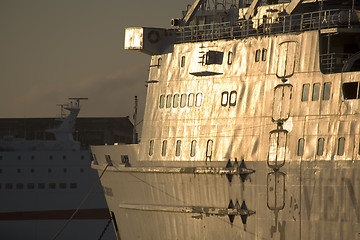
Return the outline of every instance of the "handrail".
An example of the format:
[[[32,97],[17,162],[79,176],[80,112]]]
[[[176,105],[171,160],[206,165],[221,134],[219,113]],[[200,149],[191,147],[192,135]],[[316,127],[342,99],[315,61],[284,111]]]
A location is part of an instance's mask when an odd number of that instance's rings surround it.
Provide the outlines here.
[[[359,21],[355,13],[351,10],[346,10],[335,9],[331,10],[317,11],[314,12],[281,16],[276,19],[272,18],[268,18],[244,20],[239,20],[235,26],[227,22],[199,25],[187,26],[181,27],[177,29],[177,39],[176,43],[211,41],[225,39],[239,39],[254,36],[260,36],[281,33],[299,32],[332,28],[338,27],[345,28],[353,28],[355,24],[359,26]]]

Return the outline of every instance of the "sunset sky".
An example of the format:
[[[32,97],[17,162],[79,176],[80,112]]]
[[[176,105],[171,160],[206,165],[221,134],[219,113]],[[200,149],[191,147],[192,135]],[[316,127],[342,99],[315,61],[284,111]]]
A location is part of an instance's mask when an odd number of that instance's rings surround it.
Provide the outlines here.
[[[87,117],[119,117],[133,114],[134,95],[138,95],[140,106],[144,105],[146,91],[145,84],[147,77],[150,57],[142,53],[123,50],[124,42],[124,28],[137,26],[160,27],[170,27],[170,20],[174,17],[181,17],[181,13],[191,1],[187,2],[172,0],[167,1],[159,0],[147,1],[99,0],[0,0],[0,79],[1,83],[0,94],[0,118],[42,117],[54,117],[61,112],[56,104],[65,103],[68,97],[89,97],[88,101],[83,104],[80,116]]]

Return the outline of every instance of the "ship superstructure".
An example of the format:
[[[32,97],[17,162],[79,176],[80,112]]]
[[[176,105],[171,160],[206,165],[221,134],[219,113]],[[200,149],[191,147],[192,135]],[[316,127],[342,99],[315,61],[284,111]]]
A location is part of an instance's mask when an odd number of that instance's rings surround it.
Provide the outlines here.
[[[63,115],[58,119],[61,123],[58,127],[47,130],[48,139],[42,140],[35,140],[21,139],[10,136],[5,137],[0,140],[0,194],[1,198],[0,205],[0,239],[29,239],[33,240],[42,239],[52,239],[73,214],[98,178],[95,171],[90,168],[91,156],[90,150],[82,148],[79,142],[73,139],[75,121],[80,111],[80,101],[86,98],[71,98],[72,102],[62,105],[62,110],[70,111],[67,116]],[[95,190],[75,216],[73,220],[55,239],[86,239],[100,236],[110,217],[102,191],[99,184]],[[114,233],[107,232],[103,239],[115,239]]]
[[[91,166],[101,172],[106,168],[102,183],[119,239],[342,239],[360,239],[360,124],[359,120],[360,44],[360,4],[355,1],[300,1],[242,1],[238,3],[198,0],[184,12],[182,18],[172,19],[173,29],[145,28],[129,28],[125,30],[125,49],[139,50],[151,56],[146,104],[141,142],[129,145],[91,147],[95,160]]]

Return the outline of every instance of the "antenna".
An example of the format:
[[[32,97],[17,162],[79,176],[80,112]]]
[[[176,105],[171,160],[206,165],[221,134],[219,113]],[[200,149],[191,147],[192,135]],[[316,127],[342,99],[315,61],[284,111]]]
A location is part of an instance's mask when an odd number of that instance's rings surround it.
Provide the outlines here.
[[[136,129],[137,121],[137,113],[138,103],[138,99],[136,95],[135,97],[135,101],[134,110],[133,119],[134,123],[133,132],[133,143],[137,143],[138,142],[137,139],[137,133]]]
[[[88,98],[67,98],[70,100],[75,100],[76,102],[75,107],[79,108],[80,106],[80,100],[88,100]]]

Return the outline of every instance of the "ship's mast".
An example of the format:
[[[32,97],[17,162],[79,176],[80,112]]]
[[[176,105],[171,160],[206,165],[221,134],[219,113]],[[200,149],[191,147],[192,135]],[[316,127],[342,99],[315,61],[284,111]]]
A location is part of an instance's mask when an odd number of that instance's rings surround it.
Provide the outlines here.
[[[136,126],[137,124],[137,113],[138,103],[138,99],[136,95],[135,98],[134,110],[133,119],[134,123],[133,132],[133,143],[136,143],[134,144],[138,143]]]

